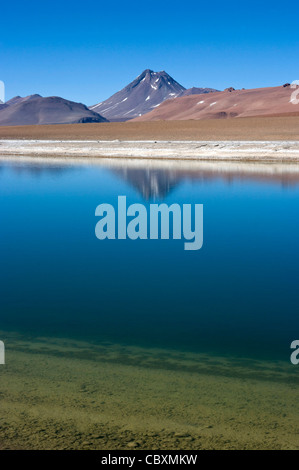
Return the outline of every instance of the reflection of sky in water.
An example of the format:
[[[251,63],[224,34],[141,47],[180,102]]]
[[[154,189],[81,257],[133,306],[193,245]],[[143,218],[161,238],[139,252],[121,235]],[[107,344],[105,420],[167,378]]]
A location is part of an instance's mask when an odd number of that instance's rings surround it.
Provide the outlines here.
[[[299,223],[298,218],[299,178],[288,174],[247,174],[237,171],[225,173],[187,169],[165,169],[132,167],[68,166],[18,165],[6,163],[0,166],[0,243],[1,327],[38,333],[86,337],[136,344],[240,354],[289,357],[289,345],[299,334],[298,301],[299,256],[298,243]],[[117,204],[117,195],[127,195],[128,203],[141,202],[147,205],[154,200],[169,203],[204,203],[204,247],[199,252],[185,252],[182,241],[98,241],[94,234],[96,206],[103,202]]]

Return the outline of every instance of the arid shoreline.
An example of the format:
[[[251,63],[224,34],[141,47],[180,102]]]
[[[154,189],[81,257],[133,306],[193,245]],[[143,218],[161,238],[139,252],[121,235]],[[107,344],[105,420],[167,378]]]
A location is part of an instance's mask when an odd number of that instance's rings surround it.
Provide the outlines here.
[[[172,160],[219,161],[229,161],[291,163],[297,163],[299,159],[299,141],[222,141],[152,141],[88,140],[81,141],[77,140],[0,140],[0,155],[5,156],[57,157],[88,158],[115,158]]]
[[[274,117],[175,121],[133,122],[90,124],[50,125],[0,127],[0,155],[46,157],[128,158],[134,159],[179,160],[237,161],[294,162],[299,161],[299,116],[280,116]]]

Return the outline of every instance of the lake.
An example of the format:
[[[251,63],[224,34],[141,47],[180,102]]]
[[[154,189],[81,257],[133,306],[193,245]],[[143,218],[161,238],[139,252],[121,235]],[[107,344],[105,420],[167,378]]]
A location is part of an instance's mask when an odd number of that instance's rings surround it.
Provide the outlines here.
[[[0,338],[6,345],[6,366],[0,366],[2,392],[4,399],[3,418],[7,424],[0,447],[39,448],[127,448],[212,448],[299,448],[299,440],[297,436],[299,367],[290,363],[290,343],[299,337],[299,261],[298,234],[299,173],[284,165],[277,167],[239,164],[170,163],[102,160],[96,163],[1,159],[0,164],[0,287]],[[98,240],[95,235],[95,209],[99,204],[108,203],[116,206],[119,195],[126,196],[128,204],[141,203],[147,207],[152,203],[204,204],[204,245],[199,251],[184,251],[183,240]],[[26,414],[30,426],[9,434],[22,414]],[[75,438],[74,426],[79,429]]]

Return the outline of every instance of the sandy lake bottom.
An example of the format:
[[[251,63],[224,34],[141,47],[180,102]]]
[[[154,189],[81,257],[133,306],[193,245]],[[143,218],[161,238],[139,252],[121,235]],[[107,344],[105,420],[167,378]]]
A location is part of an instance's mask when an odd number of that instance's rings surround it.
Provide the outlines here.
[[[2,337],[6,337],[6,365],[0,368],[0,398],[1,415],[0,422],[0,448],[5,449],[172,449],[299,449],[299,422],[298,401],[299,381],[296,368],[281,362],[276,362],[214,357],[202,354],[176,352],[172,350],[149,349],[109,344],[98,345],[59,338],[24,338],[17,334],[1,332]]]

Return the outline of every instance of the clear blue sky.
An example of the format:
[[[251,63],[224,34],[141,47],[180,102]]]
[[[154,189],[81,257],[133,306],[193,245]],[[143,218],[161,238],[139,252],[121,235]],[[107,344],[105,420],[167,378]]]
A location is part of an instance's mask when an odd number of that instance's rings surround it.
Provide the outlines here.
[[[185,87],[206,86],[223,89],[229,86],[250,88],[254,87],[273,86],[299,79],[299,54],[298,11],[295,3],[278,1],[213,1],[185,1],[132,0],[128,2],[92,0],[79,2],[66,0],[38,1],[18,1],[1,3],[0,44],[0,79],[6,83],[6,99],[19,95],[38,93],[44,96],[55,95],[90,105],[105,99],[124,86],[145,69],[165,70]]]

